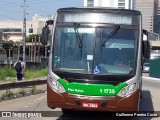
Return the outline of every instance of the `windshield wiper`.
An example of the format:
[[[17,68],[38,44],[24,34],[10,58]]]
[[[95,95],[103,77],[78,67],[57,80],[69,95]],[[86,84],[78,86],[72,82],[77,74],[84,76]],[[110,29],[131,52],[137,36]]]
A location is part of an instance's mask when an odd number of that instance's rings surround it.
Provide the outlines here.
[[[113,35],[119,30],[120,26],[121,25],[116,25],[110,33],[107,38],[103,41],[102,46],[106,46],[105,45],[110,39],[110,37],[111,39]]]
[[[78,29],[80,25],[79,23],[73,23],[74,31],[75,31],[76,39],[78,40],[78,44],[79,48],[82,48],[82,40],[79,33]]]

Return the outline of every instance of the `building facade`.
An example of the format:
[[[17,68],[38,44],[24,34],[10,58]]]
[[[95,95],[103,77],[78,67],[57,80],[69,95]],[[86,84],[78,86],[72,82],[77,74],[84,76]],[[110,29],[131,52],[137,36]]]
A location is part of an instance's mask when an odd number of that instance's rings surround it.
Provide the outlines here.
[[[155,14],[154,27],[154,32],[160,35],[160,0],[156,0]],[[160,39],[160,38],[159,37],[159,39]]]
[[[23,44],[23,22],[24,21],[3,20],[5,21],[0,21],[0,64],[7,64],[9,60],[11,64],[12,63],[13,63],[18,59],[19,55],[22,55],[23,53],[22,42]],[[34,41],[35,42],[32,42],[26,43],[25,50],[26,55],[25,60],[27,62],[40,62],[41,60],[44,56],[48,56],[48,54],[49,53],[45,52],[45,48],[38,43]],[[36,14],[36,15],[32,17],[32,20],[28,21],[26,21],[26,36],[28,36],[32,34],[41,34],[42,30],[42,27],[44,27],[46,19],[47,20],[52,18],[50,17],[46,17],[40,16]],[[7,56],[7,51],[2,48],[3,42],[6,41],[11,41],[9,40],[14,41],[14,42],[17,46],[17,49],[15,46],[14,51],[12,48],[12,54],[10,51],[10,57]],[[32,28],[32,33],[30,33],[30,32]],[[47,54],[47,55],[44,54],[48,53]]]
[[[5,40],[20,41],[22,41],[23,37],[23,21],[19,21],[7,20],[3,20],[5,21],[0,21],[0,32],[2,36],[2,38],[0,39]],[[37,15],[33,16],[31,21],[26,21],[26,34],[27,36],[31,34],[41,34],[42,30],[42,27],[44,27],[45,21],[49,19],[50,18],[48,18],[41,16],[40,16],[36,14]],[[30,33],[29,30],[32,29],[33,31],[33,33]]]
[[[135,0],[84,0],[84,6],[87,7],[110,7],[115,8],[130,9],[134,9],[135,7]]]
[[[155,2],[156,4],[156,0],[136,0],[136,10],[137,10],[141,11],[142,15],[142,25],[143,29],[145,29],[149,31],[150,32],[154,32],[154,22],[155,16],[154,18],[155,12],[155,7],[156,9],[155,5],[156,6]]]

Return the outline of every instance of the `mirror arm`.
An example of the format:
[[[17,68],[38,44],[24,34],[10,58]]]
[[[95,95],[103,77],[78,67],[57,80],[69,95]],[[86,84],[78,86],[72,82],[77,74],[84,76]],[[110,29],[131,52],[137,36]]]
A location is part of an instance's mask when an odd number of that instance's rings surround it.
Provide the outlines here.
[[[142,31],[143,35],[143,54],[144,58],[150,58],[150,43],[148,39],[148,31],[143,29]]]
[[[48,20],[47,22],[46,20],[45,27],[48,27],[48,25],[53,25],[53,20]]]

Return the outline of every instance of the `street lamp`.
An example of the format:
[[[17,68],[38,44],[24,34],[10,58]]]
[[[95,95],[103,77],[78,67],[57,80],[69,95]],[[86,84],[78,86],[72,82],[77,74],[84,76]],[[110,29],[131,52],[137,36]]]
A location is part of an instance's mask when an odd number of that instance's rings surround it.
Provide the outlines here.
[[[25,62],[25,49],[26,35],[26,0],[24,0],[23,7],[23,12],[24,16],[23,23],[23,59]]]

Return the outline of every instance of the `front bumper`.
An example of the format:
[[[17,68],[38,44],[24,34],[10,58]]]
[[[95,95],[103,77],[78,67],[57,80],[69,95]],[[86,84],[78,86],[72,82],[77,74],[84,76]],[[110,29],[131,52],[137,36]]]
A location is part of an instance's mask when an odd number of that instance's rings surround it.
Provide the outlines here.
[[[65,93],[61,94],[54,91],[47,85],[47,103],[49,108],[58,108],[56,107],[67,109],[80,110],[97,111],[138,111],[139,108],[140,92],[139,90],[135,91],[132,95],[129,96],[124,98],[116,96],[114,97],[93,97],[87,96],[71,95],[67,93]],[[98,103],[98,108],[87,108],[82,106],[83,101],[84,102],[87,103]]]

